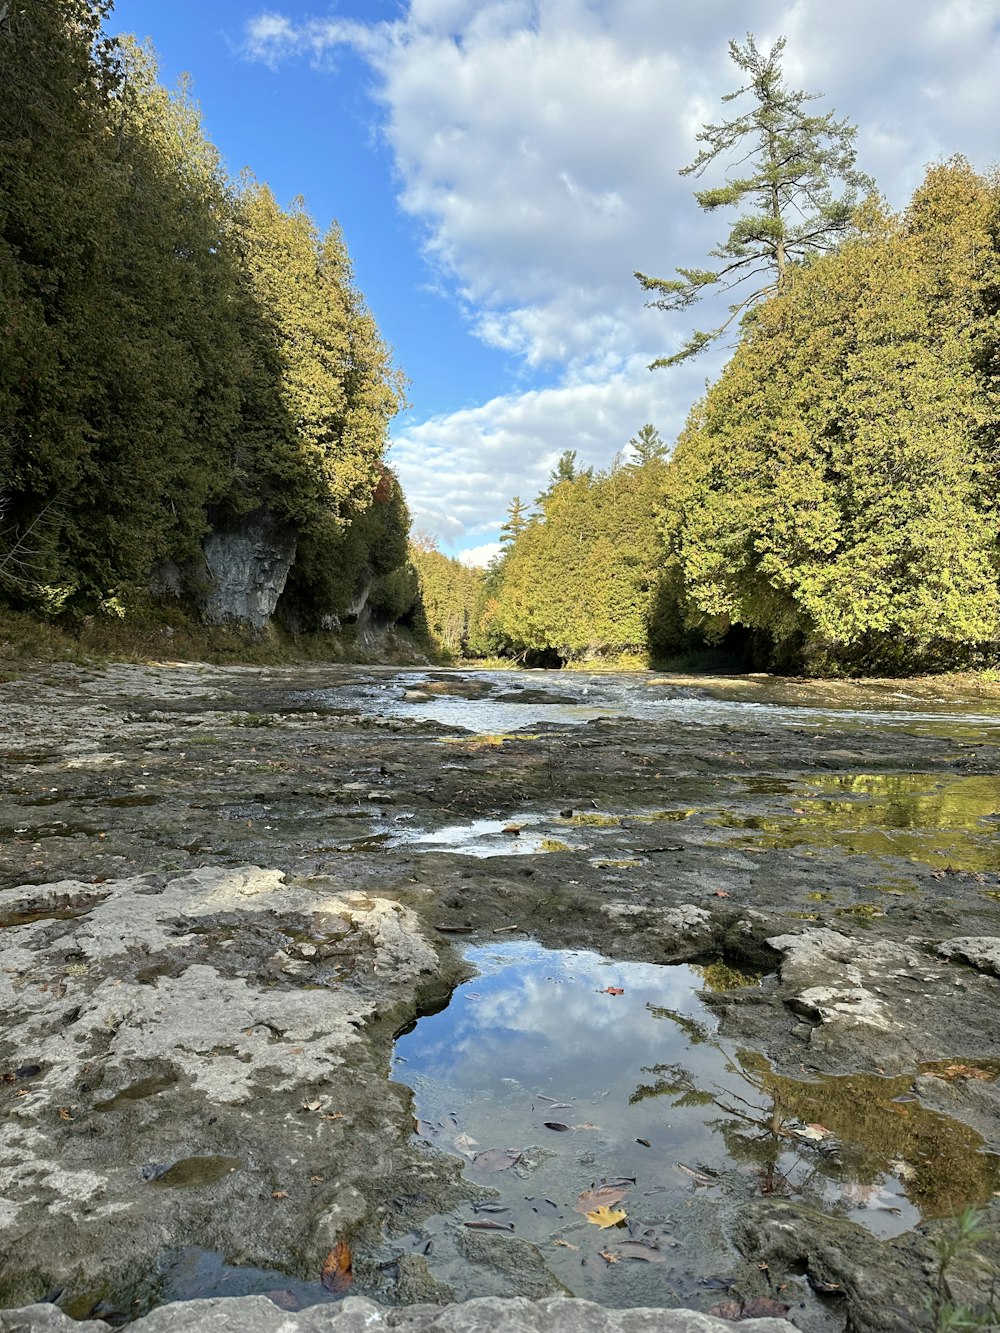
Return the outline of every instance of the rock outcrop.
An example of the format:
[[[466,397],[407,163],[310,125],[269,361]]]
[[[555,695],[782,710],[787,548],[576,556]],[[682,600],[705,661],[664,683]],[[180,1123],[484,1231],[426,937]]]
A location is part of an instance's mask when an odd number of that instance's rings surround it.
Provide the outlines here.
[[[208,572],[208,585],[202,600],[201,612],[204,620],[211,624],[240,623],[261,630],[269,623],[283,591],[296,555],[297,540],[294,529],[276,519],[266,506],[248,515],[239,526],[228,530],[213,531],[202,543]]]

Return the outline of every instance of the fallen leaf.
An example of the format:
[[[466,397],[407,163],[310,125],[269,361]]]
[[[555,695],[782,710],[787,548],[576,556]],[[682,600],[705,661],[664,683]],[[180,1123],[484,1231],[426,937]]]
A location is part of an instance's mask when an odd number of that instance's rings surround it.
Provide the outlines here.
[[[715,1179],[711,1176],[705,1173],[689,1167],[679,1162],[675,1164],[677,1169],[683,1174],[693,1181],[696,1186],[708,1186],[716,1183]]]
[[[620,1262],[620,1257],[612,1251],[601,1250],[599,1253],[600,1257],[604,1258],[609,1265]]]
[[[289,1053],[295,1055],[299,1055],[304,1053],[304,1048],[300,1046],[290,1048]]]
[[[321,1100],[312,1100],[302,1103],[300,1109],[307,1112],[315,1112],[320,1110],[323,1104]]]
[[[601,1207],[612,1207],[623,1199],[628,1190],[624,1187],[605,1185],[597,1187],[593,1187],[583,1192],[573,1206],[574,1210],[580,1213],[586,1214],[593,1209]]]
[[[604,1229],[616,1226],[627,1218],[626,1210],[601,1206],[585,1214],[587,1221]]]
[[[555,1238],[552,1243],[558,1247],[567,1248],[571,1250],[578,1251],[580,1247],[562,1239]]]
[[[334,1113],[324,1114],[321,1118],[328,1121],[337,1121],[343,1119],[344,1117],[343,1113],[338,1111]]]
[[[58,1113],[60,1120],[72,1122],[74,1118],[69,1108],[64,1107],[59,1108]]]
[[[821,1125],[817,1124],[810,1124],[795,1129],[792,1131],[796,1137],[807,1141],[818,1142],[830,1137],[832,1132]]]
[[[286,1289],[268,1291],[266,1295],[277,1307],[287,1311],[299,1311],[302,1307],[298,1297],[291,1291]]]
[[[514,1231],[515,1227],[513,1222],[502,1222],[491,1220],[473,1220],[471,1221],[466,1221],[462,1224],[469,1229]]]
[[[570,1130],[570,1126],[561,1122],[544,1122],[544,1126],[549,1129],[554,1131],[565,1132]]]
[[[667,1257],[661,1250],[645,1245],[638,1241],[626,1241],[618,1246],[618,1254],[623,1257],[650,1263],[662,1263],[667,1262]]]
[[[744,1302],[742,1308],[742,1319],[752,1319],[772,1317],[781,1318],[789,1311],[790,1306],[767,1296],[752,1298]]]
[[[461,1133],[455,1137],[453,1141],[455,1148],[464,1153],[469,1149],[478,1145],[478,1141],[465,1133]]]
[[[595,1131],[600,1129],[600,1127],[590,1122],[582,1122],[582,1123],[572,1126],[573,1132],[582,1131]]]
[[[350,1247],[346,1242],[338,1241],[328,1254],[322,1267],[320,1280],[324,1289],[334,1294],[339,1294],[347,1291],[353,1283],[352,1254]]]
[[[721,898],[728,898],[732,895],[728,891],[724,890],[716,890],[712,895]]]
[[[735,1302],[721,1302],[714,1305],[709,1309],[708,1313],[721,1319],[735,1322],[739,1321],[743,1318],[742,1311],[742,1303],[733,1301]]]
[[[271,1195],[272,1199],[280,1200],[288,1198],[288,1194],[287,1191],[280,1190],[276,1191],[273,1191]]]
[[[472,1159],[472,1165],[481,1170],[496,1172],[509,1169],[522,1159],[523,1155],[520,1150],[495,1148],[485,1150],[475,1155]]]
[[[619,996],[624,994],[624,988],[608,986],[601,993],[605,993],[612,996]]]
[[[933,1077],[950,1082],[958,1078],[972,1079],[982,1081],[993,1081],[994,1076],[983,1070],[967,1064],[956,1062],[948,1065],[942,1069],[931,1069],[927,1071]]]

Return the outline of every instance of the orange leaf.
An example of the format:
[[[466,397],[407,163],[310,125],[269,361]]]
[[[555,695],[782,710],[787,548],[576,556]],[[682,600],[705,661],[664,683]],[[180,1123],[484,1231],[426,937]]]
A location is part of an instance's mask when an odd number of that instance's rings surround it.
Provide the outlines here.
[[[340,1294],[346,1292],[353,1282],[352,1259],[351,1247],[345,1242],[339,1240],[328,1254],[321,1270],[321,1284],[329,1293]]]
[[[619,996],[624,994],[624,988],[608,986],[603,993],[615,996]]]

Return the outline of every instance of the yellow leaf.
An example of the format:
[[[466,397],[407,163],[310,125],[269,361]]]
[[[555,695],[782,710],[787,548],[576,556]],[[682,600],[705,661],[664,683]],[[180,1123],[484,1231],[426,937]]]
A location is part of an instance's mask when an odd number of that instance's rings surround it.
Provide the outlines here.
[[[603,1206],[585,1214],[587,1221],[595,1224],[602,1228],[608,1228],[617,1225],[626,1219],[627,1213],[621,1209],[614,1209]]]

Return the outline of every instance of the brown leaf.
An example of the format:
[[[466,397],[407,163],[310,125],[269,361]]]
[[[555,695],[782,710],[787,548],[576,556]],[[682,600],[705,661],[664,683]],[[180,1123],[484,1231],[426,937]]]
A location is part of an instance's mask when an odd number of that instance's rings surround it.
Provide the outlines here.
[[[606,1185],[591,1188],[581,1193],[573,1207],[575,1211],[585,1214],[599,1207],[612,1207],[620,1202],[625,1196],[628,1190],[624,1187]]]
[[[742,1304],[739,1302],[721,1302],[714,1305],[709,1309],[708,1313],[721,1319],[733,1321],[738,1321],[742,1319]]]
[[[559,1238],[555,1238],[552,1243],[558,1247],[567,1248],[571,1250],[577,1251],[581,1248],[579,1246]]]
[[[611,1251],[601,1250],[599,1253],[600,1257],[604,1258],[609,1265],[620,1262],[620,1259],[618,1255]]]
[[[752,1298],[743,1303],[743,1318],[748,1319],[765,1318],[770,1317],[781,1318],[789,1311],[790,1306],[772,1298],[764,1296]]]
[[[287,1191],[281,1190],[273,1191],[271,1195],[272,1199],[280,1200],[288,1198],[288,1194]]]
[[[338,1241],[328,1254],[322,1267],[320,1280],[323,1288],[334,1294],[340,1294],[347,1291],[353,1283],[352,1254],[350,1246],[345,1241]]]
[[[728,891],[724,890],[716,890],[712,895],[721,898],[728,898],[732,895]]]
[[[608,986],[600,993],[605,993],[612,996],[619,996],[624,994],[624,988]]]
[[[934,1077],[950,1082],[958,1078],[971,1079],[983,1081],[993,1081],[994,1075],[974,1066],[959,1062],[954,1062],[941,1069],[931,1069],[927,1071]]]
[[[295,1293],[287,1289],[277,1289],[266,1292],[267,1297],[278,1307],[287,1311],[298,1311],[303,1307]]]

